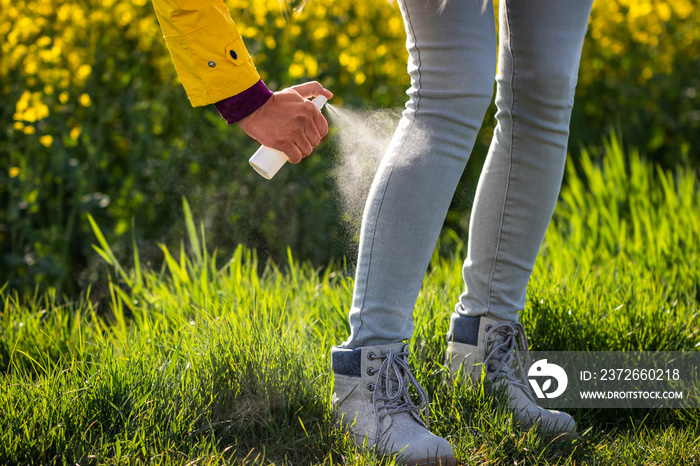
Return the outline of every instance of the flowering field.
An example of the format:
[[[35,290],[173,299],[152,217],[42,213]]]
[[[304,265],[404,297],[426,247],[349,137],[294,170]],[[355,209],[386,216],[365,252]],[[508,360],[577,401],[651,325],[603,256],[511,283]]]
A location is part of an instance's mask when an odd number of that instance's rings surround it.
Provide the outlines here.
[[[320,264],[345,253],[347,238],[338,209],[333,207],[334,186],[327,174],[333,163],[332,156],[315,158],[274,184],[263,185],[247,168],[246,160],[254,145],[238,131],[226,127],[211,108],[191,110],[175,74],[152,7],[147,0],[0,0],[0,99],[0,283],[26,289],[38,284],[72,294],[95,279],[90,233],[84,214],[89,212],[105,227],[111,240],[123,237],[135,222],[140,240],[167,242],[181,236],[175,221],[183,194],[207,220],[218,247],[228,252],[241,241],[275,257],[283,257],[289,244],[300,255]],[[697,19],[698,0],[619,0],[595,3],[583,57],[577,103],[572,121],[572,151],[582,144],[597,144],[610,129],[620,129],[626,141],[666,166],[700,164],[700,30]],[[350,1],[311,0],[299,14],[283,10],[277,0],[229,0],[228,5],[266,82],[275,89],[309,79],[317,79],[336,93],[335,103],[357,106],[394,107],[403,105],[408,79],[405,72],[405,36],[398,8],[385,0]],[[475,155],[483,154],[493,123],[490,111]],[[464,217],[464,207],[452,209],[450,217]],[[329,143],[318,153],[333,154]]]

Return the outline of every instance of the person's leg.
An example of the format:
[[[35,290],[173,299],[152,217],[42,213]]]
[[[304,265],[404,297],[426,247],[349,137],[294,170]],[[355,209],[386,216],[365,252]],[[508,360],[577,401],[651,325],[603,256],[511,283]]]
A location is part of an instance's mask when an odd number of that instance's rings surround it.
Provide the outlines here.
[[[523,374],[528,370],[520,362],[520,352],[528,352],[527,342],[522,325],[518,322],[520,310],[524,309],[526,288],[557,199],[564,169],[571,114],[582,46],[593,0],[501,0],[500,13],[499,71],[497,77],[497,125],[479,182],[470,222],[468,253],[463,269],[466,290],[461,296],[451,320],[448,335],[447,361],[454,372],[461,370],[475,381],[481,379],[483,369],[487,377],[498,386],[506,386],[510,405],[520,423],[528,425],[539,422],[548,430],[557,433],[575,433],[575,424],[568,414],[540,409]]]
[[[502,0],[499,14],[500,22],[499,69],[497,77],[497,125],[479,182],[470,221],[468,255],[463,267],[466,289],[457,306],[457,313],[464,315],[487,315],[503,321],[518,321],[518,312],[524,308],[526,287],[557,200],[564,170],[571,114],[582,46],[593,0]]]
[[[393,454],[401,450],[405,461],[433,464],[437,457],[442,464],[454,464],[453,453],[448,441],[430,434],[409,394],[410,384],[421,397],[421,406],[428,407],[427,397],[408,367],[409,347],[402,341],[410,339],[413,329],[413,309],[431,256],[453,194],[470,154],[476,135],[492,96],[496,62],[496,45],[493,6],[480,0],[450,0],[441,15],[437,12],[440,0],[399,0],[408,38],[409,68],[412,85],[408,92],[410,100],[373,182],[364,213],[352,309],[350,313],[351,335],[343,345],[332,349],[334,379],[333,412],[360,444],[365,441]]]
[[[444,12],[438,13],[440,0],[399,0],[407,33],[408,65],[412,85],[408,92],[410,98],[398,127],[377,172],[365,208],[362,227],[352,308],[350,312],[351,336],[342,346],[348,348],[394,343],[409,339],[413,330],[413,308],[450,203],[473,146],[475,138],[492,97],[496,63],[496,37],[492,2],[479,0],[448,0]]]

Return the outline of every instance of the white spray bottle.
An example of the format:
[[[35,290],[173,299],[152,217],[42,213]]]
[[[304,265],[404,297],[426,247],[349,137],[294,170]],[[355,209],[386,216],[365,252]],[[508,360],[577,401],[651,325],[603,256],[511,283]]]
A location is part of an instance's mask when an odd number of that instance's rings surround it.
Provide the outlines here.
[[[281,151],[271,148],[262,145],[253,155],[249,160],[250,165],[262,176],[267,179],[270,180],[288,160],[288,157]],[[327,99],[324,95],[319,95],[312,101],[317,108],[321,110],[325,104]]]

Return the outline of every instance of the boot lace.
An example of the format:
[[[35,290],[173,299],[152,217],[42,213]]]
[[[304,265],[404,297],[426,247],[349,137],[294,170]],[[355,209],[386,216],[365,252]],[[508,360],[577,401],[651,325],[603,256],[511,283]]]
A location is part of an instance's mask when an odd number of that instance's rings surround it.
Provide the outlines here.
[[[384,360],[379,368],[375,386],[373,392],[373,403],[376,425],[376,436],[380,431],[380,424],[385,417],[402,412],[411,412],[419,423],[425,427],[428,425],[420,419],[420,411],[425,409],[427,422],[429,422],[429,405],[427,393],[411,372],[407,362],[408,352],[395,352],[390,348],[387,354],[374,355],[375,358]],[[420,405],[416,406],[410,397],[409,390],[412,384],[420,396]]]
[[[488,330],[485,337],[487,354],[484,361],[489,379],[493,382],[505,382],[519,387],[522,391],[531,401],[535,402],[534,396],[527,381],[527,372],[532,364],[529,352],[527,338],[522,324],[518,322],[511,322],[497,325]],[[510,361],[514,361],[515,368],[511,368]]]

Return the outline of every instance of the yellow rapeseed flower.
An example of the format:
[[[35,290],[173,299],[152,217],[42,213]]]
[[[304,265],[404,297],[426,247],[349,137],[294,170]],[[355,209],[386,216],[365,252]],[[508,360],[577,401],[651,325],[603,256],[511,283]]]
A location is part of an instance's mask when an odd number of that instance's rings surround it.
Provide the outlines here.
[[[672,3],[673,9],[680,19],[687,19],[694,10],[694,6],[693,3],[687,0],[685,1],[678,0]]]
[[[29,106],[29,101],[31,97],[31,92],[27,90],[25,90],[16,103],[16,111],[17,113],[21,113],[25,111]]]
[[[317,60],[312,56],[307,54],[304,58],[303,62],[305,67],[307,76],[314,79],[318,74],[319,66]]]
[[[398,17],[392,17],[389,21],[389,27],[391,32],[395,34],[400,34],[404,32],[403,24],[400,18]]]
[[[17,177],[20,173],[20,168],[16,166],[12,166],[14,167],[10,167],[9,172],[9,176],[10,178],[14,178]]]
[[[82,106],[87,107],[91,105],[91,100],[90,96],[86,93],[84,93],[80,96],[79,101],[79,102]]]
[[[40,119],[36,108],[32,107],[28,109],[22,114],[21,115],[21,119],[28,122],[32,123],[37,121]]]
[[[25,61],[25,65],[24,70],[27,75],[35,75],[37,71],[39,68],[39,64],[37,60],[29,58],[28,57]]]
[[[77,74],[77,78],[82,81],[83,81],[91,74],[92,68],[89,64],[82,64],[78,69]]]
[[[49,114],[49,108],[41,99],[41,93],[25,91],[18,100],[15,105],[15,113],[13,117],[14,120],[31,122],[35,122],[47,117]]]
[[[81,127],[74,127],[76,128],[72,128],[70,132],[70,136],[73,140],[77,140],[79,136],[81,133]]]
[[[345,34],[339,34],[336,38],[337,43],[339,47],[343,48],[347,47],[350,43],[350,41],[349,37]]]
[[[316,40],[321,40],[328,36],[329,32],[328,28],[324,26],[317,28],[313,31],[312,37]]]
[[[30,125],[29,125],[25,127],[24,126],[23,132],[28,135],[36,134],[35,133],[36,131],[34,127]]]
[[[39,138],[39,142],[46,147],[50,147],[52,144],[54,139],[53,136],[49,135],[44,135]]]
[[[51,38],[48,36],[45,35],[41,37],[36,41],[36,45],[39,47],[45,47],[51,44]]]
[[[304,68],[300,64],[294,63],[290,65],[289,69],[289,73],[290,77],[295,78],[299,78],[304,75]]]

